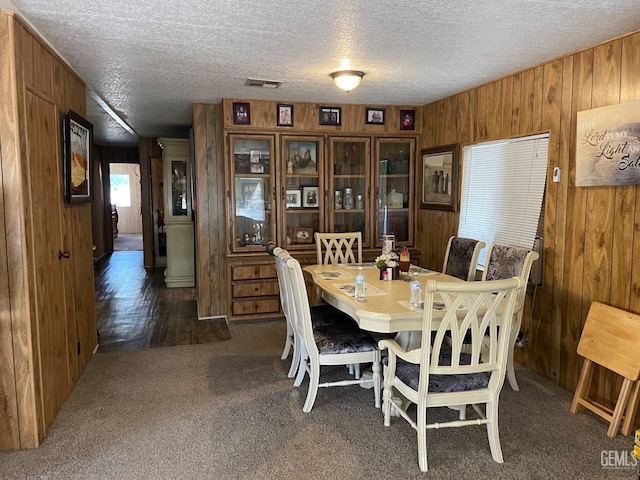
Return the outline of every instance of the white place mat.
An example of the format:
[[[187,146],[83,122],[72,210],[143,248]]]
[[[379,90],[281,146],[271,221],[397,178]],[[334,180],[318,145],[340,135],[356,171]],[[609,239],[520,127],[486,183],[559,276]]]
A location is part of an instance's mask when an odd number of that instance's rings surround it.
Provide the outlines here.
[[[371,267],[375,266],[375,263],[371,262],[367,263],[357,264],[337,264],[342,268],[352,270],[356,270],[360,267]]]
[[[349,278],[353,278],[353,276],[345,271],[337,270],[333,270],[329,271],[318,271],[316,274],[325,280],[344,279]]]
[[[430,275],[435,275],[441,272],[434,271],[421,267],[412,265],[410,267],[409,274],[416,272],[421,276]],[[376,262],[367,262],[369,263],[355,264],[339,264],[340,267],[347,270],[356,270],[360,267],[374,267]]]
[[[408,309],[408,310],[417,311],[422,311],[424,308],[424,303],[421,303],[421,307],[420,308],[416,308],[412,307],[409,300],[402,300],[396,302],[400,304],[400,305]]]
[[[417,272],[419,276],[434,275],[435,275],[441,272],[438,272],[434,271],[424,268],[417,266],[411,266],[409,271],[409,275],[415,272]]]
[[[396,301],[402,306],[411,310],[417,311],[420,310],[420,311],[424,310],[424,303],[420,303],[420,307],[412,307],[409,300],[403,300],[401,301]],[[439,301],[435,301],[433,304],[433,309],[436,310],[444,310],[445,305],[444,303]],[[464,309],[465,307],[461,305],[457,308],[460,309]]]
[[[333,286],[341,290],[345,294],[351,297],[355,296],[355,283],[350,283],[348,284],[338,284]],[[388,293],[373,286],[367,284],[365,287],[365,296],[376,296],[387,295]]]

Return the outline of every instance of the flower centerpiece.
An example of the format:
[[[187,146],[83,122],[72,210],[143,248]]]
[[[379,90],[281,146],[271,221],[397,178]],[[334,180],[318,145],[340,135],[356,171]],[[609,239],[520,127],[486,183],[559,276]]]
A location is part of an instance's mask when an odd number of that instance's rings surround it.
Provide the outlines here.
[[[398,278],[398,270],[399,262],[398,255],[392,251],[393,252],[384,253],[379,256],[375,258],[375,263],[380,272],[380,279],[383,280],[386,274],[388,280]]]

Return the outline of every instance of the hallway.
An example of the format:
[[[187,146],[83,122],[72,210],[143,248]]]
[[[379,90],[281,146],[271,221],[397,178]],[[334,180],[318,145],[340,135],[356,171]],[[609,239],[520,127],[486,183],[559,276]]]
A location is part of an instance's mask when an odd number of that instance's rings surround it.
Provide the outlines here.
[[[156,347],[210,343],[227,340],[231,338],[225,319],[198,320],[195,288],[166,288],[164,282],[164,268],[143,268],[143,251],[116,251],[99,266],[95,276],[96,292],[96,318],[98,333],[99,352],[123,350],[136,350]]]
[[[143,251],[143,233],[135,233],[131,234],[125,233],[119,233],[117,237],[114,238],[113,243],[113,247],[114,251]]]

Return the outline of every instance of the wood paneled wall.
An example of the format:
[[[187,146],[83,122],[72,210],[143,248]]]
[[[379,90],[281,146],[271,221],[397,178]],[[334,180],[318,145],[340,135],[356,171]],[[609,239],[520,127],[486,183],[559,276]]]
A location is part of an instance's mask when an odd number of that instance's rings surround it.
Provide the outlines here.
[[[107,250],[107,235],[105,227],[107,224],[105,220],[107,218],[105,208],[105,194],[102,180],[103,178],[102,147],[95,145],[93,147],[93,163],[94,167],[93,174],[93,184],[94,200],[91,206],[92,228],[92,235],[93,245],[96,247],[93,253],[95,259],[99,259],[104,256]]]
[[[144,137],[139,139],[138,150],[138,162],[140,166],[141,181],[141,197],[143,240],[143,245],[144,267],[155,267],[154,252],[154,239],[152,201],[152,185],[150,181],[152,173],[152,158],[162,158],[162,150],[157,142],[157,138]],[[155,248],[158,248],[156,244]]]
[[[532,312],[530,296],[522,329],[528,342],[515,358],[526,367],[549,378],[572,392],[575,388],[581,361],[575,351],[591,301],[598,301],[640,314],[640,228],[637,219],[640,214],[640,195],[636,186],[601,187],[575,187],[575,144],[576,116],[578,111],[640,99],[640,33],[634,33],[492,82],[423,107],[422,148],[452,143],[467,144],[487,140],[544,132],[550,133],[549,159],[544,208],[544,234],[543,285],[537,290]],[[459,213],[420,210],[418,216],[418,243],[425,265],[441,269],[447,238],[457,232]],[[608,405],[615,404],[621,380],[615,374],[600,372],[596,397]],[[550,180],[555,166],[562,168],[562,181],[556,184]]]
[[[93,263],[91,232],[91,207],[87,205],[66,205],[63,196],[60,119],[70,108],[82,115],[85,111],[85,84],[17,19],[10,14],[0,13],[0,128],[2,183],[2,213],[0,217],[0,234],[4,248],[0,248],[0,303],[7,301],[0,318],[0,395],[0,449],[33,448],[44,439],[48,427],[92,355],[96,345]],[[59,251],[70,251],[69,259],[58,259]]]
[[[14,359],[17,355],[14,351],[12,328],[12,308],[26,308],[26,298],[12,304],[11,295],[10,272],[14,265],[13,261],[16,245],[11,241],[10,234],[20,234],[21,226],[16,224],[14,219],[6,217],[5,213],[12,205],[10,195],[16,191],[2,181],[0,185],[0,394],[0,450],[19,448],[20,436],[18,416],[18,401],[16,385],[16,373]],[[15,159],[19,147],[16,132],[17,128],[15,86],[15,68],[13,44],[14,35],[11,18],[0,14],[0,143],[0,178],[15,179],[19,173]]]
[[[229,310],[228,301],[228,284],[226,276],[226,218],[225,165],[223,143],[223,120],[222,105],[194,104],[193,109],[195,190],[195,236],[196,282],[198,301],[198,314],[199,318],[227,315]]]

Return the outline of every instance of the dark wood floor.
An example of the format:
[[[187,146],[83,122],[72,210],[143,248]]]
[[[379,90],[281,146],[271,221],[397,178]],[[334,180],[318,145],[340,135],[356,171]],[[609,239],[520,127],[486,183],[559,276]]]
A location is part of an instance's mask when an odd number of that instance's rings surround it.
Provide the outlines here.
[[[164,268],[145,269],[143,265],[143,251],[117,251],[99,265],[96,274],[96,306],[99,352],[122,350],[134,350],[155,347],[209,343],[227,340],[231,338],[225,319],[198,320],[195,288],[166,288],[164,284]]]

